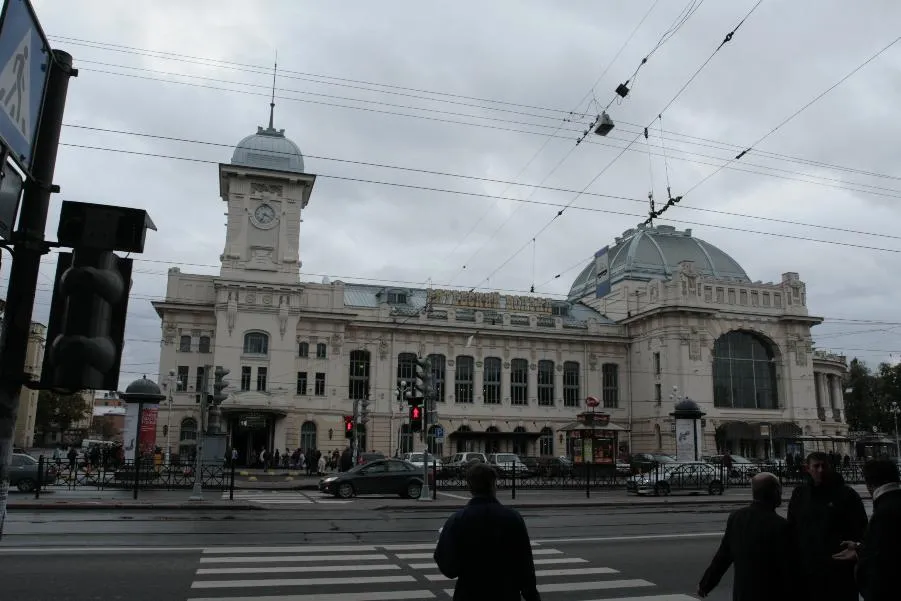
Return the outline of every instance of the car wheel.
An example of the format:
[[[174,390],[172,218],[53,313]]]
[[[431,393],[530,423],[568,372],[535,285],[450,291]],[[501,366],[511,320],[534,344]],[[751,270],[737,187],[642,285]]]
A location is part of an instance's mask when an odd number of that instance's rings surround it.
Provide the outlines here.
[[[709,495],[722,495],[724,491],[724,488],[722,483],[718,481],[714,481],[709,484],[708,491]]]
[[[339,485],[337,489],[337,496],[343,499],[348,499],[354,496],[354,489],[352,484],[346,482]]]
[[[656,485],[654,491],[655,489],[655,495],[660,496],[668,496],[670,493],[670,487],[666,482],[661,482]]]
[[[36,487],[36,483],[34,480],[25,478],[18,481],[17,487],[20,492],[27,493],[34,491]]]
[[[421,494],[422,488],[421,484],[414,482],[412,482],[407,485],[406,492],[406,497],[412,499],[419,498]]]

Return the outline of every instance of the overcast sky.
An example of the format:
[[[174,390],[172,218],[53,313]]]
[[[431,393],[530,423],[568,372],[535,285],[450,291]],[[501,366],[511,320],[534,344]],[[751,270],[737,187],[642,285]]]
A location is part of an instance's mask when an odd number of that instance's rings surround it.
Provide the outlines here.
[[[661,116],[654,119],[756,2],[687,0],[571,1],[343,2],[162,0],[137,2],[32,0],[53,46],[73,53],[80,75],[70,86],[56,177],[63,193],[56,195],[48,231],[53,238],[61,199],[147,208],[160,231],[149,233],[146,253],[137,259],[121,385],[144,373],[156,378],[161,327],[149,301],[164,296],[167,267],[214,274],[224,242],[224,205],[218,196],[217,163],[230,161],[233,145],[268,121],[268,90],[276,51],[279,64],[275,121],[305,152],[307,172],[319,175],[300,233],[304,279],[381,280],[526,291],[533,285],[541,295],[563,295],[593,252],[644,218],[648,191],[665,202],[667,172],[673,195],[684,193],[896,38],[901,6],[891,0],[861,0],[853,8],[837,0],[765,0]],[[659,223],[691,228],[695,235],[731,253],[753,280],[779,281],[783,272],[796,271],[807,284],[810,311],[828,320],[814,330],[817,346],[878,362],[899,357],[901,322],[896,310],[899,289],[901,168],[898,159],[901,42],[793,119],[749,153],[686,195]],[[617,126],[607,139],[592,136],[575,148],[576,137],[687,9],[694,12],[642,67],[627,99],[608,109]],[[35,319],[46,321],[55,260],[51,255],[43,268]],[[623,154],[582,195],[476,179],[484,178],[582,191],[619,153]],[[513,199],[573,206],[530,243],[560,208]],[[460,177],[340,162],[336,159],[442,172]],[[651,122],[650,155],[640,129]],[[121,151],[166,155],[194,161],[127,154]],[[138,137],[138,133],[193,141]]]

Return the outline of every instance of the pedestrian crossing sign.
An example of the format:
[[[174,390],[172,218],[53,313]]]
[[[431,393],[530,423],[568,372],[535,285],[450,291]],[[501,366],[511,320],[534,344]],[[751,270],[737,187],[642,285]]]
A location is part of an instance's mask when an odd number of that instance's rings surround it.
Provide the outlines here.
[[[0,140],[25,172],[30,172],[37,127],[39,122],[51,56],[51,49],[42,31],[29,0],[6,0],[0,19]]]

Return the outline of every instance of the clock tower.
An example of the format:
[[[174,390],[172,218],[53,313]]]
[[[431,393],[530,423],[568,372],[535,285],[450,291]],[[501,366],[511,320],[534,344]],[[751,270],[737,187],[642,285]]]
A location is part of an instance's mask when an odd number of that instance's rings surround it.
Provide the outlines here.
[[[307,206],[316,176],[304,173],[304,161],[298,146],[284,135],[284,131],[273,128],[273,115],[270,111],[269,128],[258,127],[257,133],[246,137],[235,148],[231,163],[219,165],[220,183],[220,195],[227,208],[227,228],[224,252],[221,256],[221,277],[228,280],[280,285],[298,284],[301,265],[299,257],[299,236],[303,210]]]

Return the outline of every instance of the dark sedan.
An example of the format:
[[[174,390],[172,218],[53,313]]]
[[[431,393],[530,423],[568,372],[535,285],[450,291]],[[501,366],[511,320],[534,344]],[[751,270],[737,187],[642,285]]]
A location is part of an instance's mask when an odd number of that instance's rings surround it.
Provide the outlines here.
[[[345,499],[358,495],[397,495],[408,498],[419,498],[423,483],[422,471],[406,461],[392,459],[371,461],[355,467],[348,471],[324,478],[319,483],[319,491]]]

